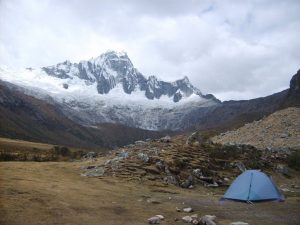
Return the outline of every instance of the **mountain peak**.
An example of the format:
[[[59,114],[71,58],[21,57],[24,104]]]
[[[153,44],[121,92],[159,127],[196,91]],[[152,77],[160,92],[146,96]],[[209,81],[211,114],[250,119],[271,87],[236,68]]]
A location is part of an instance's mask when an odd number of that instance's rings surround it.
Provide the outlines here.
[[[150,100],[159,99],[164,96],[170,99],[175,103],[188,98],[193,94],[199,97],[197,101],[201,101],[206,99],[198,89],[191,84],[187,76],[173,82],[167,82],[157,79],[157,77],[152,75],[147,78],[134,67],[126,52],[110,50],[95,58],[91,58],[90,60],[72,64],[70,61],[66,61],[55,66],[45,67],[41,69],[49,75],[64,79],[73,79],[75,76],[89,83],[96,83],[97,91],[100,94],[109,94],[109,92],[117,86],[123,89],[124,94],[128,94],[129,95],[136,91],[140,92],[144,92],[145,98]]]

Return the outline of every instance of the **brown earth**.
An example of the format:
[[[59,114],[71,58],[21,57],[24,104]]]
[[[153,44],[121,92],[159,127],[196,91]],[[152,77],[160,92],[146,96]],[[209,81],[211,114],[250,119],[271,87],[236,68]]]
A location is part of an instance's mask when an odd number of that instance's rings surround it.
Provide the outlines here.
[[[29,162],[0,162],[0,223],[5,225],[66,224],[78,225],[85,224],[122,225],[127,224],[136,225],[147,224],[147,218],[161,213],[166,218],[160,224],[185,224],[181,221],[175,222],[174,218],[180,218],[189,213],[176,212],[176,207],[181,208],[191,206],[201,216],[208,214],[216,215],[218,224],[226,225],[234,221],[243,221],[253,225],[283,225],[291,225],[300,224],[300,196],[299,189],[291,189],[296,192],[286,194],[287,200],[282,203],[269,202],[252,204],[229,202],[221,204],[217,201],[224,192],[224,188],[211,189],[200,186],[194,189],[183,189],[170,185],[163,185],[159,182],[152,181],[142,183],[121,178],[112,177],[96,178],[91,178],[80,176],[82,166],[102,164],[101,158],[96,161],[72,162],[47,162],[43,163]],[[293,182],[299,184],[299,172],[292,171],[293,180],[278,175],[274,176],[275,181],[280,185],[284,184],[290,187]],[[155,204],[148,200],[155,200]]]

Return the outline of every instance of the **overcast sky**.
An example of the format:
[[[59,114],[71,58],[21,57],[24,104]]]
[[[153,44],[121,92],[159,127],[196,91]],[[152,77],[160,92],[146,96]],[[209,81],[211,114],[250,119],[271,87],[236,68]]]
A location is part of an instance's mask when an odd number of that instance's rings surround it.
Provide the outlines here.
[[[222,0],[216,1],[194,0],[63,0],[0,0],[0,64],[15,67],[38,67],[52,65],[67,59],[75,62],[97,56],[108,50],[126,51],[137,69],[146,76],[155,75],[162,80],[174,80],[187,75],[193,84],[205,93],[211,93],[222,100],[233,99],[247,99],[267,95],[287,88],[291,77],[300,67],[300,0],[238,0]]]

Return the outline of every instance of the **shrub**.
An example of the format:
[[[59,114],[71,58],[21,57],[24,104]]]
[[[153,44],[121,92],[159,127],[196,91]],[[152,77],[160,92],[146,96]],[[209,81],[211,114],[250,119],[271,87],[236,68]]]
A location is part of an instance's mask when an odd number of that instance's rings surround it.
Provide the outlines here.
[[[287,160],[288,164],[288,166],[297,170],[300,170],[300,153],[298,152],[293,152],[292,154],[288,156]]]
[[[5,152],[1,152],[0,155],[0,161],[12,161],[16,160],[16,156],[12,154]]]
[[[59,146],[55,146],[53,150],[55,151],[53,152],[57,155],[64,156],[68,156],[71,154],[71,150],[70,152],[69,148],[62,146],[63,147]]]

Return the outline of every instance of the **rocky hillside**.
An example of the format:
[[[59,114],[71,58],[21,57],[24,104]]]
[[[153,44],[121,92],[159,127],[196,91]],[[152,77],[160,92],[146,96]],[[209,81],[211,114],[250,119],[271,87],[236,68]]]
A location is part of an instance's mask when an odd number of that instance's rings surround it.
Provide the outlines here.
[[[296,149],[300,149],[300,108],[288,108],[276,112],[258,121],[251,123],[246,124],[242,127],[236,130],[226,132],[219,135],[211,139],[216,143],[229,144],[246,144],[254,146],[260,149],[270,148],[274,149],[291,148]]]
[[[166,137],[154,140],[138,141],[133,144],[124,147],[111,152],[106,156],[96,157],[96,154],[90,153],[84,158],[93,160],[88,166],[82,168],[82,175],[90,177],[112,176],[142,182],[158,182],[164,185],[175,185],[184,188],[192,188],[196,186],[216,187],[229,185],[237,175],[246,169],[260,169],[266,171],[275,171],[278,165],[287,162],[285,161],[290,152],[261,151],[252,146],[246,145],[227,145],[213,144],[203,138],[196,133],[188,137],[184,136]]]

